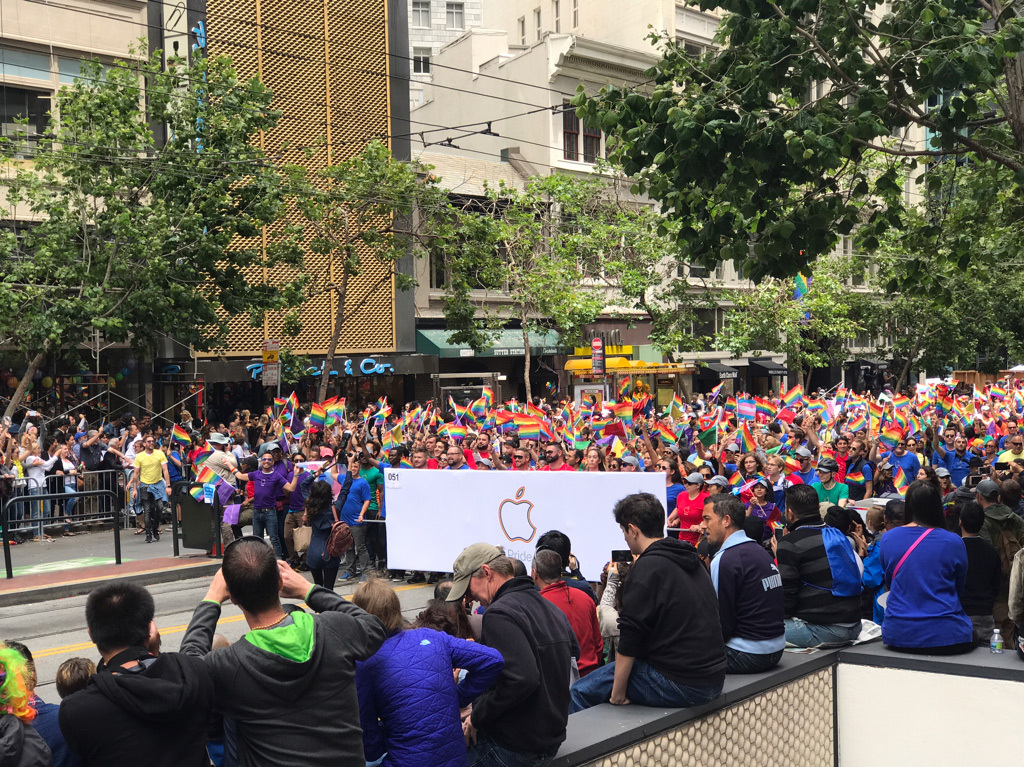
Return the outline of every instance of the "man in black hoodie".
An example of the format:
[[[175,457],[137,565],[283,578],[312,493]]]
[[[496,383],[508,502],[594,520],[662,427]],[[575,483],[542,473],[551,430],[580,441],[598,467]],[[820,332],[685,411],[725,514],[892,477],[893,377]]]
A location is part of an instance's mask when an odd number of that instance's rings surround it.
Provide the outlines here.
[[[94,676],[90,678],[85,689],[61,701],[58,723],[70,750],[83,758],[88,767],[206,767],[209,763],[206,747],[206,729],[213,708],[214,694],[211,677],[201,660],[176,653],[159,654],[160,636],[154,620],[155,604],[146,588],[119,580],[91,591],[86,604],[86,619],[89,635],[103,658]]]
[[[542,767],[552,759],[566,736],[569,702],[570,657],[578,646],[567,618],[557,607],[542,597],[530,576],[514,577],[513,564],[499,547],[478,542],[466,548],[455,561],[453,568],[453,585],[446,598],[448,602],[460,601],[466,593],[487,607],[483,617],[481,642],[501,652],[505,665],[495,684],[474,703],[470,719],[464,721],[464,730],[469,744],[468,767]]]
[[[609,701],[615,705],[634,704],[663,707],[688,707],[708,702],[721,695],[727,664],[716,595],[710,578],[692,544],[664,537],[666,512],[660,501],[652,494],[640,493],[627,496],[616,504],[613,512],[628,547],[637,559],[620,590],[622,606],[619,612],[620,637],[615,663],[598,668],[571,688],[571,714]]]
[[[239,767],[365,767],[355,676],[355,661],[371,658],[387,636],[382,622],[328,589],[311,584],[284,561],[277,561],[272,548],[262,540],[247,535],[225,547],[222,569],[216,574],[203,601],[197,607],[182,642],[181,653],[202,657],[215,682],[217,711],[224,715],[228,728],[234,728]],[[211,650],[222,603],[230,599],[241,609],[250,629],[244,638],[223,649]],[[282,605],[280,597],[302,600],[319,614],[309,614],[294,605]]]

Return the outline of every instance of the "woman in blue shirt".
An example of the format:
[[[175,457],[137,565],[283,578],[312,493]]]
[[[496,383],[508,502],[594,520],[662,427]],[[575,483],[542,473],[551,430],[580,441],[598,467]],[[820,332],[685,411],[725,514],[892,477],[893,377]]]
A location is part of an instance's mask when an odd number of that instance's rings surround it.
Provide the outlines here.
[[[666,477],[666,484],[667,502],[666,509],[669,516],[676,508],[678,495],[685,490],[678,464],[673,453],[668,456],[660,458],[657,464],[658,470],[664,472]],[[678,532],[669,532],[670,537],[678,538]]]
[[[931,483],[918,480],[911,484],[906,493],[906,525],[886,531],[879,545],[885,583],[889,588],[882,633],[883,642],[893,650],[924,654],[947,655],[969,652],[973,647],[973,626],[962,607],[960,597],[965,585],[968,565],[966,547],[959,536],[944,529],[944,518],[940,493]]]

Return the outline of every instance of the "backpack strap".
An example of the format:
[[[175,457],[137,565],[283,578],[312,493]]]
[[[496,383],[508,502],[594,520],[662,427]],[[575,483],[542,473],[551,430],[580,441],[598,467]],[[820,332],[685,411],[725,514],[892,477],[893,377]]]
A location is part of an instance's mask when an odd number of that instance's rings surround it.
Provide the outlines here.
[[[935,528],[929,527],[921,534],[907,550],[896,565],[893,572],[892,579],[893,581],[895,579],[896,575],[905,561],[914,550]]]

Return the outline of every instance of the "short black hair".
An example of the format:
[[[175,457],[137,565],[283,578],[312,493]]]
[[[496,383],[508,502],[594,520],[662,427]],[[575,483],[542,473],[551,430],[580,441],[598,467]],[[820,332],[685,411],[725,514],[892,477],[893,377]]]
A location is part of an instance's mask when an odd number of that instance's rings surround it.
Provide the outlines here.
[[[563,568],[568,567],[570,554],[572,549],[571,545],[571,541],[567,535],[557,530],[552,530],[545,533],[538,538],[536,547],[536,551],[547,550],[552,550],[559,554],[561,558]]]
[[[273,549],[262,540],[251,536],[247,536],[233,542],[225,547],[222,565],[222,570],[226,585],[233,601],[241,608],[250,613],[257,614],[273,608],[280,604],[279,596],[280,578],[276,557]]]
[[[959,516],[960,524],[964,532],[973,535],[977,535],[983,527],[985,517],[984,512],[979,505],[974,501],[966,501],[960,505]]]
[[[447,597],[453,585],[453,580],[447,579],[438,582],[435,586],[434,593],[434,599],[444,601]]]
[[[797,484],[785,489],[785,495],[786,509],[792,511],[798,519],[814,517],[820,517],[820,504],[817,493],[810,484]]]
[[[514,557],[508,557],[509,561],[512,565],[513,571],[513,577],[521,577],[529,575],[525,563],[521,560]]]
[[[887,524],[898,526],[906,525],[906,520],[905,501],[901,499],[891,499],[885,504],[884,511],[884,517]]]
[[[714,514],[721,518],[730,517],[734,528],[738,530],[744,529],[744,522],[746,515],[746,510],[741,500],[730,493],[722,493],[712,496],[710,496],[706,499],[705,504],[712,504]]]
[[[664,537],[666,515],[664,505],[655,495],[648,493],[635,493],[629,495],[617,502],[613,510],[613,515],[617,524],[624,528],[631,524],[635,526],[646,538],[660,538]]]
[[[827,509],[824,519],[824,524],[839,530],[845,535],[849,534],[853,524],[853,520],[849,511],[844,508],[837,505],[833,505]]]
[[[119,580],[99,587],[90,592],[86,602],[85,614],[89,635],[101,653],[128,647],[144,646],[149,639],[150,625],[155,615],[155,605],[152,595],[145,587],[123,580]]]
[[[765,524],[763,520],[757,517],[750,516],[745,519],[743,523],[742,530],[748,538],[760,544],[764,541]]]

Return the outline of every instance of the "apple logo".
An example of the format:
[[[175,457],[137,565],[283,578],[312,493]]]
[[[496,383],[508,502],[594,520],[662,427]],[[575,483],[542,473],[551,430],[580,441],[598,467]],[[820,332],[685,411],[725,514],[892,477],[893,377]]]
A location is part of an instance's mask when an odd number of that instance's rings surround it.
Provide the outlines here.
[[[499,506],[499,522],[506,537],[510,542],[518,540],[527,543],[531,542],[538,529],[532,524],[531,515],[534,504],[527,500],[521,500],[526,487],[520,487],[515,496],[515,500],[509,499],[503,500]],[[520,535],[514,533],[525,533],[529,530],[528,536]]]

